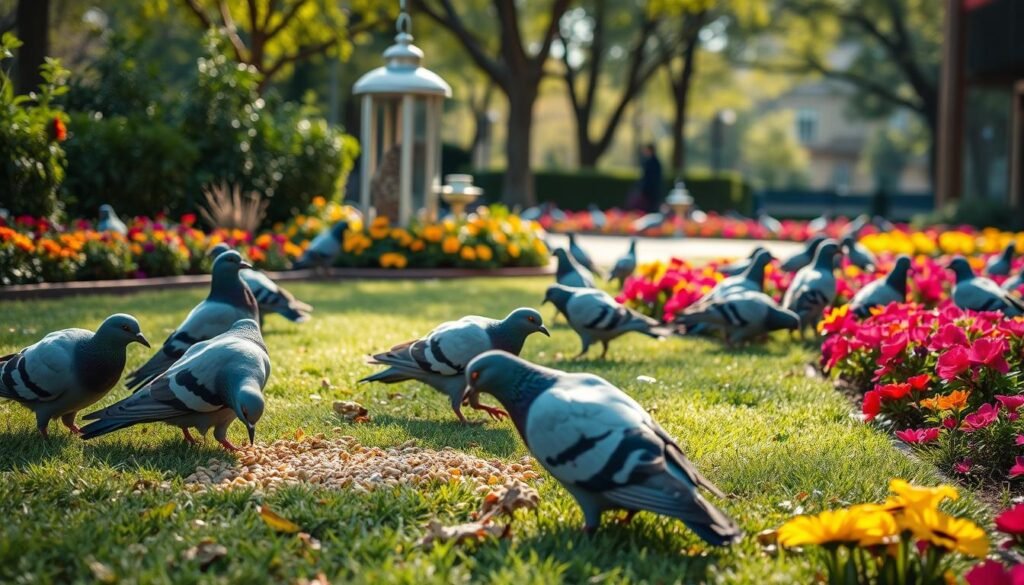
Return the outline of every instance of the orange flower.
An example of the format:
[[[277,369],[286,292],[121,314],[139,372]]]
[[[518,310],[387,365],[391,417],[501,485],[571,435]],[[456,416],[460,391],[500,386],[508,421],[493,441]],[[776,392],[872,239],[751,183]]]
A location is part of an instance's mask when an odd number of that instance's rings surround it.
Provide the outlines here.
[[[67,128],[63,121],[59,118],[55,117],[52,121],[51,126],[51,132],[55,141],[62,142],[66,140],[67,136]]]
[[[411,243],[409,247],[410,251],[415,252],[419,252],[425,249],[425,242],[420,239],[416,239]]]
[[[491,248],[483,244],[476,245],[476,255],[480,260],[485,262],[490,261],[493,257],[493,252]]]
[[[444,230],[440,226],[434,225],[428,225],[422,229],[422,237],[427,241],[433,243],[439,242],[442,238],[444,234]]]
[[[510,257],[515,259],[520,257],[521,253],[521,249],[516,243],[512,243],[507,246],[507,251]]]
[[[958,390],[949,394],[926,399],[922,399],[919,403],[921,407],[937,411],[961,411],[966,405],[970,393],[966,391]]]
[[[457,237],[453,236],[449,236],[444,239],[442,246],[443,253],[450,254],[454,254],[458,252],[460,247],[460,243]]]
[[[466,246],[461,249],[460,256],[463,260],[469,261],[473,261],[477,259],[477,253],[474,247],[470,246]]]

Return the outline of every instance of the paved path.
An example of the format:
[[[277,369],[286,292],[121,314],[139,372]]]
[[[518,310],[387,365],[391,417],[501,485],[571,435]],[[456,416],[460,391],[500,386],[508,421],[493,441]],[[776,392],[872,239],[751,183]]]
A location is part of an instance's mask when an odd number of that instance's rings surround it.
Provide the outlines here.
[[[699,238],[637,238],[637,255],[640,262],[663,260],[675,257],[691,260],[705,260],[747,256],[756,245],[762,245],[777,257],[784,258],[802,249],[801,243],[773,241]],[[621,236],[610,236],[578,235],[577,241],[592,257],[597,264],[603,266],[613,265],[616,260],[627,251],[630,237]],[[568,241],[566,236],[552,233],[548,235],[551,243],[557,246],[566,246]]]

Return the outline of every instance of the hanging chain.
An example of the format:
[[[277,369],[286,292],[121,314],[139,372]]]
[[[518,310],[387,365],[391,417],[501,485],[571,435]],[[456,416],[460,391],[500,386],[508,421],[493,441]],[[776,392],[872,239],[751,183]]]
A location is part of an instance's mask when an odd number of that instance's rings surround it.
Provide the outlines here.
[[[406,0],[399,0],[400,8],[400,13],[396,22],[396,28],[398,33],[403,34],[409,34],[411,31],[411,18],[407,11],[406,4]]]

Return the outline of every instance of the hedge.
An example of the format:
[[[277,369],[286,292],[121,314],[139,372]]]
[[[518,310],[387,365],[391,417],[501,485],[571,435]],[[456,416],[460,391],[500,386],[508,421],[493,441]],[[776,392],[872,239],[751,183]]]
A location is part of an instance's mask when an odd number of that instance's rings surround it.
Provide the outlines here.
[[[534,173],[537,201],[555,203],[560,209],[573,210],[586,209],[591,203],[603,209],[623,207],[628,195],[635,187],[639,179],[638,174],[589,171],[568,172],[558,171],[539,171]],[[739,175],[734,173],[721,173],[716,175],[704,174],[689,175],[684,178],[688,190],[702,210],[723,212],[734,210],[749,216],[754,210],[753,194],[749,185],[743,182]],[[503,171],[478,171],[473,173],[474,183],[484,189],[486,201],[501,201]],[[666,179],[663,192],[667,195],[675,179]]]

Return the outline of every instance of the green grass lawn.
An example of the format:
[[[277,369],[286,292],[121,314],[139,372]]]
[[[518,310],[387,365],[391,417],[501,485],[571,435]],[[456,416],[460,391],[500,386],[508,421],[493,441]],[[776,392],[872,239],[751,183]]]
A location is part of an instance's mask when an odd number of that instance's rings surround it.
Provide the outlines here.
[[[854,502],[881,500],[892,476],[935,485],[939,480],[933,468],[902,455],[884,435],[850,418],[850,404],[826,382],[805,377],[804,367],[816,351],[781,335],[766,345],[728,352],[707,339],[676,339],[660,342],[636,334],[613,343],[607,361],[569,361],[579,348],[575,334],[563,325],[554,327],[552,339],[535,334],[527,342],[523,357],[559,368],[593,372],[610,380],[640,401],[681,444],[700,469],[731,497],[718,503],[742,525],[749,537],[729,550],[709,549],[679,522],[641,513],[628,527],[606,518],[605,528],[592,538],[581,533],[582,518],[568,494],[550,478],[536,483],[543,500],[537,513],[519,512],[511,540],[485,544],[474,550],[442,546],[426,552],[416,546],[428,519],[464,522],[480,498],[469,489],[442,485],[422,492],[409,488],[370,494],[291,488],[264,495],[247,491],[193,494],[182,488],[183,477],[223,452],[211,438],[201,447],[187,447],[177,429],[161,425],[135,427],[85,443],[73,437],[55,420],[49,442],[38,437],[30,411],[5,400],[0,406],[0,583],[92,582],[90,563],[98,560],[127,582],[292,582],[324,572],[332,582],[484,582],[517,584],[562,582],[674,582],[809,583],[815,572],[809,559],[794,554],[779,558],[764,555],[752,535],[787,520],[798,501],[809,512]],[[274,368],[267,388],[268,408],[256,434],[259,442],[292,437],[300,426],[307,434],[326,433],[339,426],[365,444],[391,446],[416,438],[423,447],[455,447],[481,456],[514,459],[526,453],[510,422],[459,426],[442,395],[420,384],[356,386],[356,380],[374,369],[363,362],[366,354],[422,334],[441,321],[471,313],[500,317],[516,306],[538,306],[548,279],[293,284],[290,290],[316,307],[315,319],[301,326],[270,316],[264,332]],[[75,326],[93,329],[111,312],[135,314],[149,339],[160,342],[206,292],[197,290],[0,304],[0,356],[33,342],[51,330]],[[323,543],[322,551],[307,551],[294,535],[273,533],[259,518],[254,505],[263,502],[311,532]],[[230,553],[203,573],[194,562],[181,561],[182,552],[207,537],[225,545]],[[370,409],[371,424],[347,425],[330,410],[334,399],[358,400]],[[967,496],[954,508],[987,525],[988,519],[977,501]],[[169,481],[172,489],[132,491],[138,480]],[[142,514],[171,501],[176,509],[166,520]],[[133,344],[128,368],[145,361],[150,351]],[[244,443],[244,428],[235,423],[230,438]],[[101,404],[106,405],[127,394],[117,387]],[[657,378],[656,384],[636,381],[640,374]],[[484,414],[465,409],[468,416],[483,420]]]

